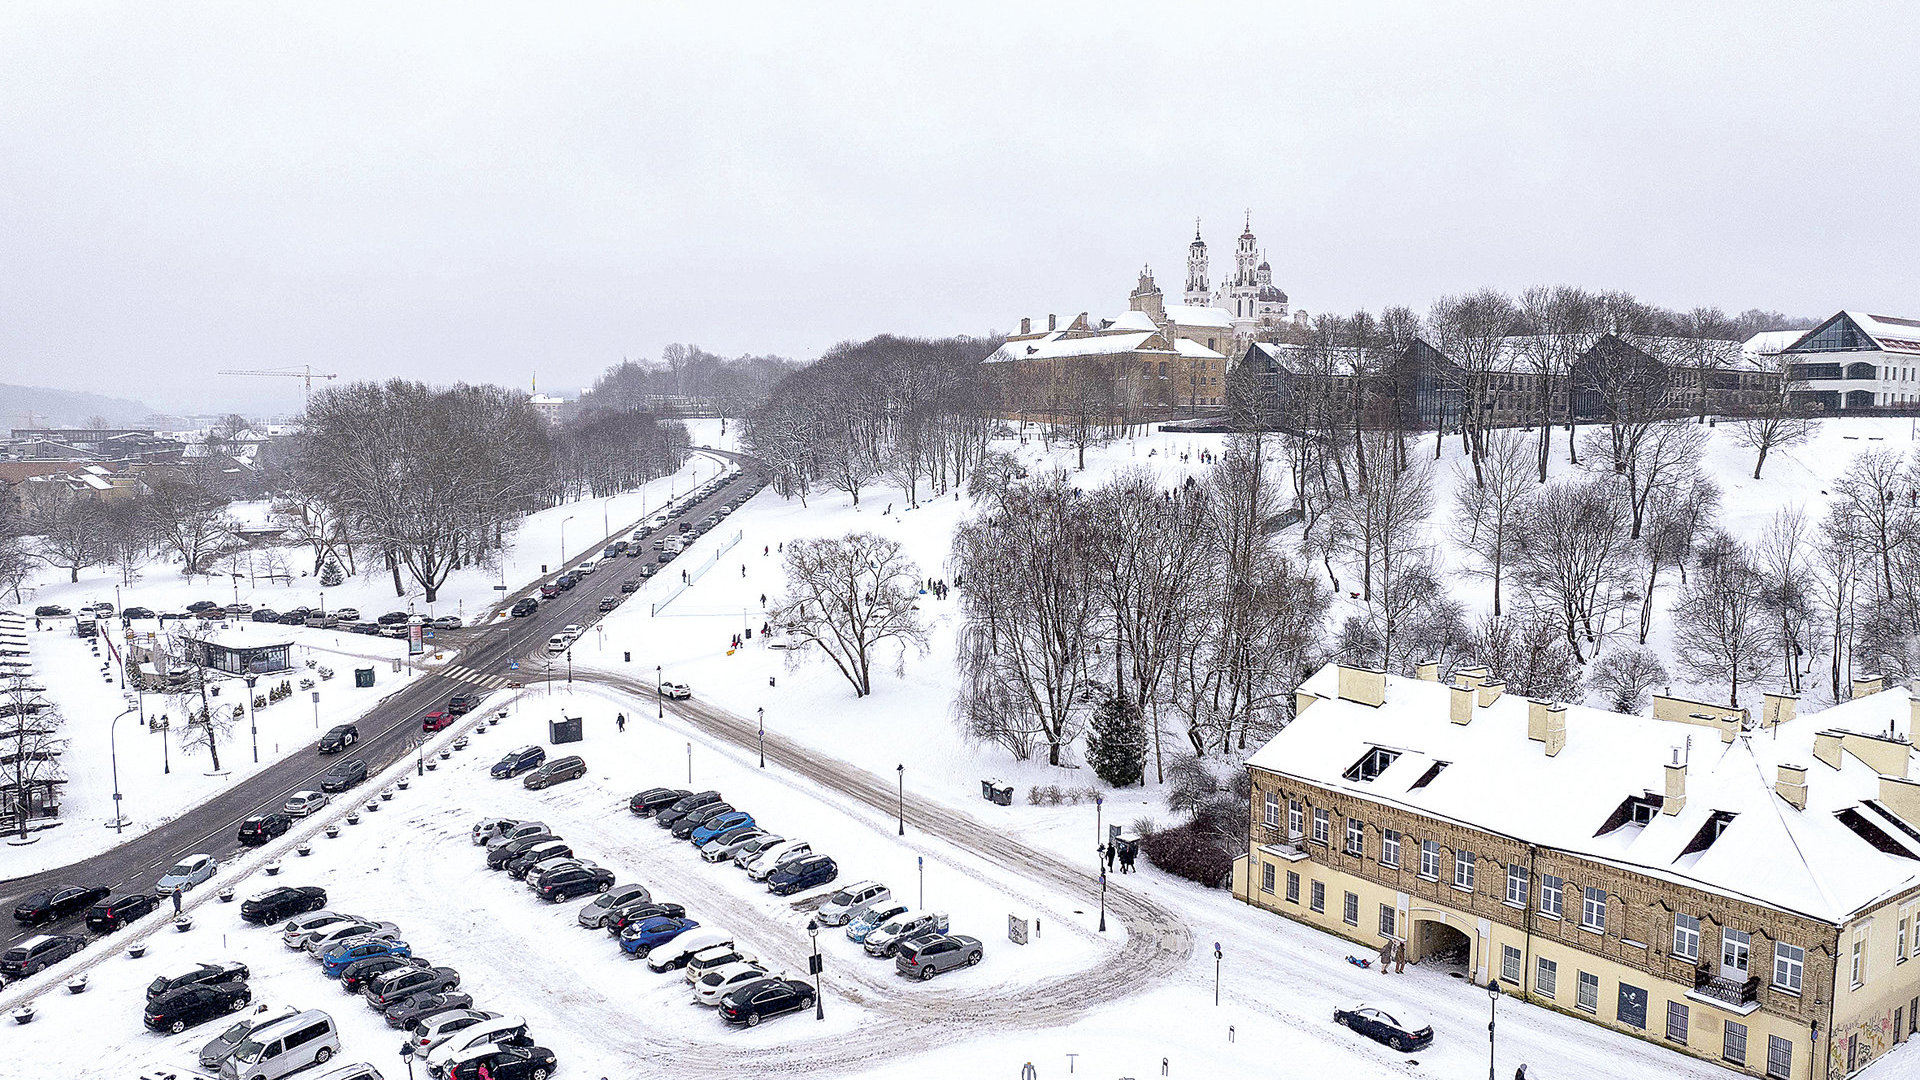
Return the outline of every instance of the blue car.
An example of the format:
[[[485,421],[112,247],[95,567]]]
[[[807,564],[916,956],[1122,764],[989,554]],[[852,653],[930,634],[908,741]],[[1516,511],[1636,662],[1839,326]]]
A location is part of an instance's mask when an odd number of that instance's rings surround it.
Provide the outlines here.
[[[729,830],[753,825],[754,821],[749,813],[738,811],[731,811],[716,816],[693,830],[690,839],[694,845],[698,846]]]
[[[529,745],[510,752],[492,766],[490,775],[494,778],[511,778],[542,765],[546,759],[546,752],[542,747]]]
[[[350,942],[332,947],[321,955],[322,970],[328,977],[339,978],[350,965],[361,960],[384,956],[411,957],[410,947],[405,941],[369,940],[357,942]]]
[[[838,877],[838,866],[832,858],[824,855],[814,855],[793,860],[774,870],[767,878],[768,892],[783,896],[828,884]]]
[[[845,931],[846,937],[853,942],[862,944],[873,931],[895,917],[908,911],[908,906],[888,899],[871,907],[862,914],[848,922]]]
[[[620,945],[624,951],[637,957],[644,957],[654,948],[689,930],[700,926],[698,922],[689,918],[666,916],[652,916],[622,932]]]

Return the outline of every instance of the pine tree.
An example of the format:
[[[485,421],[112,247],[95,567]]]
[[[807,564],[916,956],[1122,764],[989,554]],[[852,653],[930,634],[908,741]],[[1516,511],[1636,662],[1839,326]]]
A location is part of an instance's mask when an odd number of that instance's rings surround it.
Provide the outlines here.
[[[341,585],[344,581],[344,575],[337,561],[330,558],[323,567],[320,577],[320,586],[329,588]]]
[[[1147,738],[1139,707],[1125,695],[1113,695],[1102,701],[1093,716],[1088,737],[1088,761],[1101,780],[1115,788],[1143,783]]]

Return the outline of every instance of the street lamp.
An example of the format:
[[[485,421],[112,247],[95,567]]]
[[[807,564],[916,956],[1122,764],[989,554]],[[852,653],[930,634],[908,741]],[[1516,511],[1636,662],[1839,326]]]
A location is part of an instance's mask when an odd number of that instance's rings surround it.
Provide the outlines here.
[[[415,1047],[411,1039],[402,1045],[400,1054],[407,1067],[410,1080],[414,1079],[413,1062],[415,1055]]]
[[[1216,963],[1215,998],[1216,1008],[1220,1003],[1220,988],[1221,964],[1223,957],[1223,951],[1220,943],[1216,941],[1213,946]]]
[[[572,681],[571,652],[570,646],[566,651],[567,673],[567,683],[570,685]]]
[[[814,975],[816,987],[816,1018],[824,1021],[824,999],[821,987],[821,979],[823,968],[823,963],[818,947],[819,924],[817,919],[809,919],[808,930],[812,942],[813,952],[810,961],[811,974]]]
[[[662,696],[663,680],[661,665],[656,665],[656,694],[657,718],[664,719],[663,694]]]
[[[756,709],[758,721],[759,767],[765,769],[764,734],[764,707],[759,707]]]
[[[1497,977],[1490,976],[1486,985],[1489,996],[1490,1005],[1489,1022],[1489,1080],[1495,1080],[1494,1048],[1495,1032],[1495,1023],[1497,1011],[1497,1002],[1500,996],[1500,992]]]
[[[1103,869],[1099,875],[1100,895],[1099,899],[1100,903],[1098,931],[1104,933],[1106,929],[1105,908],[1105,898],[1107,886],[1107,876]]]
[[[115,738],[118,720],[135,711],[134,707],[130,706],[113,718],[110,724],[110,756],[114,789],[113,794],[114,818],[110,823],[118,833],[123,833],[126,820],[121,808],[122,795],[118,785],[117,772],[117,742]]]
[[[169,751],[170,733],[170,716],[162,714],[161,723],[161,729],[163,736],[163,774],[170,774],[170,755]]]
[[[904,836],[904,764],[898,764],[897,769],[899,780],[898,810],[899,828],[899,835]]]
[[[565,555],[564,532],[566,524],[572,520],[574,520],[574,516],[570,515],[561,521],[560,530],[560,561],[563,566],[566,560]]]
[[[254,674],[248,674],[244,677],[248,692],[246,704],[249,718],[253,746],[252,747],[254,764],[259,762],[258,745],[257,710],[254,705],[254,699],[253,692],[258,676]]]

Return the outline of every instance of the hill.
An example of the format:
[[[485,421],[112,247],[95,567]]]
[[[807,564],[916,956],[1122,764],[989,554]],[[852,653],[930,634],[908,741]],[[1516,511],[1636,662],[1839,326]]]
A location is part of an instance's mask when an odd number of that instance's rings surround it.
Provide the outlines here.
[[[40,387],[0,384],[0,427],[85,427],[95,416],[104,419],[108,426],[135,426],[143,423],[156,411],[139,401],[91,393]]]

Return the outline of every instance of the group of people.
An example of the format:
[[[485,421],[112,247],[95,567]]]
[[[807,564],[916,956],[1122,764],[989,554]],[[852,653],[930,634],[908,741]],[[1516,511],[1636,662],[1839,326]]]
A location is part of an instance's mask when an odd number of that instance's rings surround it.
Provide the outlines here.
[[[924,591],[931,593],[936,599],[945,600],[950,589],[944,580],[930,578],[925,581]]]
[[[1100,851],[1109,872],[1114,870],[1116,857],[1119,863],[1119,872],[1123,874],[1135,872],[1135,863],[1137,848],[1135,844],[1116,841],[1102,847]]]

